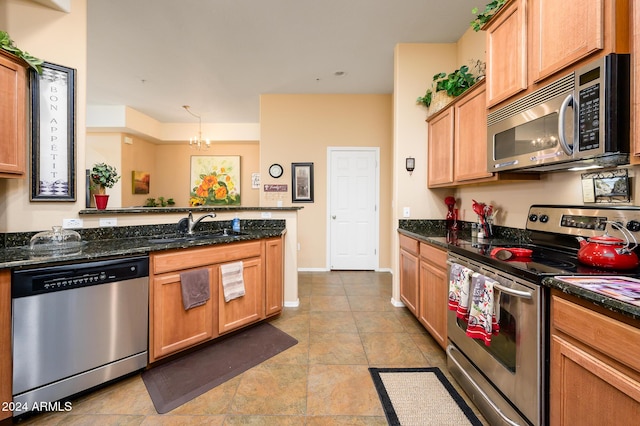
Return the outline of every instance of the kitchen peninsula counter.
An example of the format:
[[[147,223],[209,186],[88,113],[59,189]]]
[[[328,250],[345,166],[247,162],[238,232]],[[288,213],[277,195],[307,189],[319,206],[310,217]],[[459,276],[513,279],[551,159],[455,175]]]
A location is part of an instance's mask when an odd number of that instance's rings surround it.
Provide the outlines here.
[[[109,257],[132,256],[163,250],[187,248],[234,243],[240,241],[246,241],[282,236],[286,231],[285,220],[251,220],[243,222],[243,235],[232,235],[213,238],[195,239],[165,238],[175,235],[175,225],[158,225],[87,229],[78,230],[83,235],[83,239],[86,243],[79,252],[60,255],[42,255],[32,253],[28,247],[30,237],[33,233],[10,234],[5,237],[8,241],[7,247],[0,250],[0,269],[33,266],[64,262],[86,261]],[[227,221],[212,222],[200,223],[203,229],[198,231],[194,235],[204,235],[224,229],[231,230],[231,224]]]
[[[482,256],[484,261],[489,263],[498,262],[505,263],[489,256],[487,247],[524,244],[528,243],[527,230],[512,228],[496,227],[496,238],[489,240],[476,240],[471,238],[469,223],[459,221],[460,229],[456,234],[447,233],[444,220],[401,220],[398,229],[399,233],[423,242],[466,256]],[[552,277],[544,277],[541,282],[545,287],[558,289],[563,292],[591,302],[610,311],[620,313],[635,319],[640,319],[640,307],[602,294],[561,281]],[[616,271],[612,271],[611,276],[616,276]]]

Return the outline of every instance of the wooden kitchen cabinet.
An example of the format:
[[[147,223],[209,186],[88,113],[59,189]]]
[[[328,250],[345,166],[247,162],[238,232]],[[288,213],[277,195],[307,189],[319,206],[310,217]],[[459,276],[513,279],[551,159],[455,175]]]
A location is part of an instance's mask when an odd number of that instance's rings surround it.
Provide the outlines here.
[[[284,237],[278,237],[265,240],[265,315],[268,317],[281,313],[283,308],[284,300],[284,246],[283,241]]]
[[[213,307],[215,298],[213,293],[211,298],[203,305],[185,310],[182,301],[181,284],[179,272],[172,272],[153,277],[150,287],[151,293],[150,310],[153,321],[150,333],[152,344],[150,348],[150,362],[211,339],[214,335]],[[213,271],[209,268],[210,281]],[[210,282],[210,289],[215,288]]]
[[[526,0],[516,0],[504,6],[484,28],[486,32],[487,98],[487,108],[495,105],[519,93],[527,88],[527,29]]]
[[[454,107],[450,106],[440,111],[432,116],[427,120],[428,124],[428,150],[427,187],[447,186],[453,184],[454,180],[453,167],[454,149]]]
[[[264,281],[262,262],[262,256],[258,255],[253,257],[242,260],[243,264],[243,277],[245,289],[245,295],[227,302],[225,301],[224,297],[220,267],[216,267],[217,271],[218,303],[219,332],[222,334],[255,322],[265,318]]]
[[[454,182],[461,183],[493,178],[493,173],[487,172],[487,125],[486,102],[486,86],[485,81],[478,83],[454,103],[454,157],[453,161],[454,167]]]
[[[640,418],[640,326],[640,322],[603,309],[583,300],[553,290],[551,301],[550,376],[550,425],[600,424],[629,424],[630,419]]]
[[[447,316],[448,296],[447,255],[447,251],[435,247],[424,243],[420,243],[420,253],[419,257],[420,261],[419,274],[419,296],[418,319],[440,346],[445,350],[447,345]]]
[[[411,238],[401,234],[399,237],[400,245],[399,270],[400,296],[401,300],[414,315],[418,315],[419,270],[419,244],[417,240]]]
[[[540,177],[534,173],[512,173],[508,172],[492,173],[487,172],[487,133],[486,88],[485,80],[477,83],[469,90],[455,99],[449,106],[428,118],[428,145],[427,184],[428,188],[453,187],[471,184],[519,180],[534,180]]]
[[[632,3],[632,28],[631,81],[632,88],[631,99],[631,109],[632,125],[631,129],[632,153],[636,155],[631,157],[631,164],[640,164],[640,129],[640,5],[637,1]]]
[[[26,171],[27,117],[27,63],[0,49],[0,177],[9,178],[22,177]]]
[[[12,401],[12,379],[13,375],[12,370],[11,322],[11,274],[9,269],[4,269],[0,271],[0,404]],[[0,421],[12,417],[12,410],[0,410]]]
[[[491,109],[498,108],[505,102],[525,95],[544,86],[554,79],[561,77],[587,62],[611,53],[628,53],[630,40],[629,33],[631,0],[511,0],[482,28],[486,31],[487,107]]]
[[[531,22],[529,63],[530,62],[531,82],[538,82],[571,66],[581,60],[590,56],[594,58],[614,52],[629,53],[629,0],[565,0],[561,2],[554,0],[529,0]]]
[[[281,312],[283,295],[283,237],[267,239],[153,253],[150,256],[150,311],[149,333],[150,363],[169,355],[210,340],[220,335],[266,318],[267,305],[271,315]],[[211,297],[206,304],[186,310],[183,309],[180,278],[180,272],[204,268],[209,270]],[[225,263],[243,261],[243,278],[245,286],[245,295],[227,302],[224,299],[220,266]]]

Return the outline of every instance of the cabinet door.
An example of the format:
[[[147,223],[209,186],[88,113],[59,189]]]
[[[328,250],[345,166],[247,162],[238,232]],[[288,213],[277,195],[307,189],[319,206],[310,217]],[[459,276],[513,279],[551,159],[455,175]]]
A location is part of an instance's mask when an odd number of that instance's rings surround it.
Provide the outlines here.
[[[630,419],[640,419],[640,382],[609,365],[604,361],[584,351],[567,341],[556,336],[552,336],[550,358],[550,424],[557,425],[616,425],[629,424]]]
[[[284,275],[283,252],[283,238],[277,238],[265,240],[265,315],[269,316],[277,314],[282,311],[284,295]]]
[[[179,273],[169,273],[155,276],[151,283],[151,316],[152,320],[150,334],[152,336],[150,348],[150,363],[162,357],[210,339],[214,337],[214,327],[213,310],[216,293],[212,291],[211,297],[206,304],[185,310],[182,301],[181,285]],[[210,270],[210,281],[214,273]],[[210,282],[210,289],[214,288]]]
[[[420,281],[419,298],[419,314],[418,319],[427,330],[444,350],[447,344],[447,318],[448,284],[446,264],[446,252],[421,243],[420,254],[420,266],[419,277]]]
[[[418,280],[419,269],[418,262],[418,257],[402,249],[400,251],[400,296],[402,301],[413,314],[417,316],[418,310],[417,306],[419,285]]]
[[[455,136],[454,177],[456,182],[492,177],[493,174],[487,171],[487,127],[486,96],[486,85],[482,81],[459,101],[455,103],[455,123],[454,132]]]
[[[506,6],[486,27],[487,71],[487,106],[491,107],[526,89],[527,85],[527,28],[525,0],[517,0]]]
[[[632,63],[631,78],[633,90],[631,99],[632,105],[632,126],[633,124],[631,139],[633,144],[632,148],[633,152],[636,156],[640,155],[640,3],[636,1],[632,5],[632,12],[633,50],[631,55]],[[639,157],[632,160],[633,164],[640,162]]]
[[[428,121],[428,157],[427,184],[428,188],[451,184],[454,180],[453,167],[454,129],[454,107],[452,106],[440,112]]]
[[[217,286],[219,293],[218,299],[219,315],[219,331],[221,334],[241,327],[259,320],[265,318],[264,287],[264,278],[261,258],[257,257],[243,260],[243,277],[245,289],[245,295],[225,303],[222,281],[222,275],[219,265],[214,266],[216,281],[215,286]]]
[[[537,82],[571,65],[581,59],[595,52],[604,48],[604,0],[530,0],[532,33],[530,52],[532,81]]]
[[[11,334],[11,278],[9,269],[0,270],[0,405],[12,401],[12,363]],[[11,417],[13,412],[9,410],[0,410],[0,420]]]
[[[0,50],[0,177],[19,177],[25,174],[26,141],[26,128],[27,124],[26,111],[27,94],[26,89],[26,67],[17,61],[14,57]]]

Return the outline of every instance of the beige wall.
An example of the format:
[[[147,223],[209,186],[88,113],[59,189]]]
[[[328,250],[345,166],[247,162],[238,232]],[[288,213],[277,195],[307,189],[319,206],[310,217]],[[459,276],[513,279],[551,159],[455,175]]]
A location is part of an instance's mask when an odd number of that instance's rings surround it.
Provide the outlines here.
[[[302,269],[327,269],[326,249],[327,245],[327,196],[326,191],[327,147],[380,147],[381,204],[380,209],[380,269],[390,268],[391,250],[388,229],[391,222],[391,207],[390,200],[392,173],[391,155],[392,151],[392,95],[316,95],[312,94],[294,95],[261,95],[261,137],[260,150],[262,177],[262,184],[287,184],[289,191],[281,197],[284,206],[296,205],[304,207],[298,214],[298,241],[300,248],[298,255],[298,266]],[[290,170],[292,162],[314,162],[314,203],[291,203],[291,179]],[[272,179],[267,171],[271,163],[280,163],[286,171],[280,179]],[[270,193],[261,192],[260,202],[262,206],[276,206],[278,199]]]
[[[61,225],[63,218],[77,218],[77,211],[84,207],[85,199],[84,166],[86,82],[86,0],[71,0],[72,13],[59,12],[38,4],[19,0],[1,0],[0,5],[0,28],[7,31],[18,47],[45,61],[76,69],[76,164],[76,174],[83,177],[76,179],[76,202],[30,202],[30,179],[0,179],[0,232],[13,232],[48,229],[53,225]]]
[[[107,190],[110,195],[109,207],[120,207],[143,206],[148,198],[173,198],[177,206],[189,206],[191,156],[205,155],[239,155],[241,166],[241,206],[259,206],[259,190],[251,187],[251,174],[260,172],[259,141],[241,141],[213,142],[209,150],[197,150],[190,147],[187,141],[175,143],[156,143],[132,134],[110,133],[87,133],[86,163],[89,168],[96,162],[106,162],[116,167],[122,178],[114,188]],[[150,172],[150,194],[132,194],[132,174],[133,170]],[[126,138],[132,143],[125,143]]]

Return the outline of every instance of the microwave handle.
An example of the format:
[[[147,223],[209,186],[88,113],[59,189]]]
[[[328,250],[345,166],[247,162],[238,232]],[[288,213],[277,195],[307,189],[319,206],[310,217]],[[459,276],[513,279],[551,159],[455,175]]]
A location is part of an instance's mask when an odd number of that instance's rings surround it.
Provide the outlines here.
[[[569,145],[566,141],[565,134],[565,115],[567,110],[570,105],[573,106],[573,94],[569,94],[563,101],[559,109],[558,128],[558,134],[560,145],[567,155],[573,156],[574,147]]]

